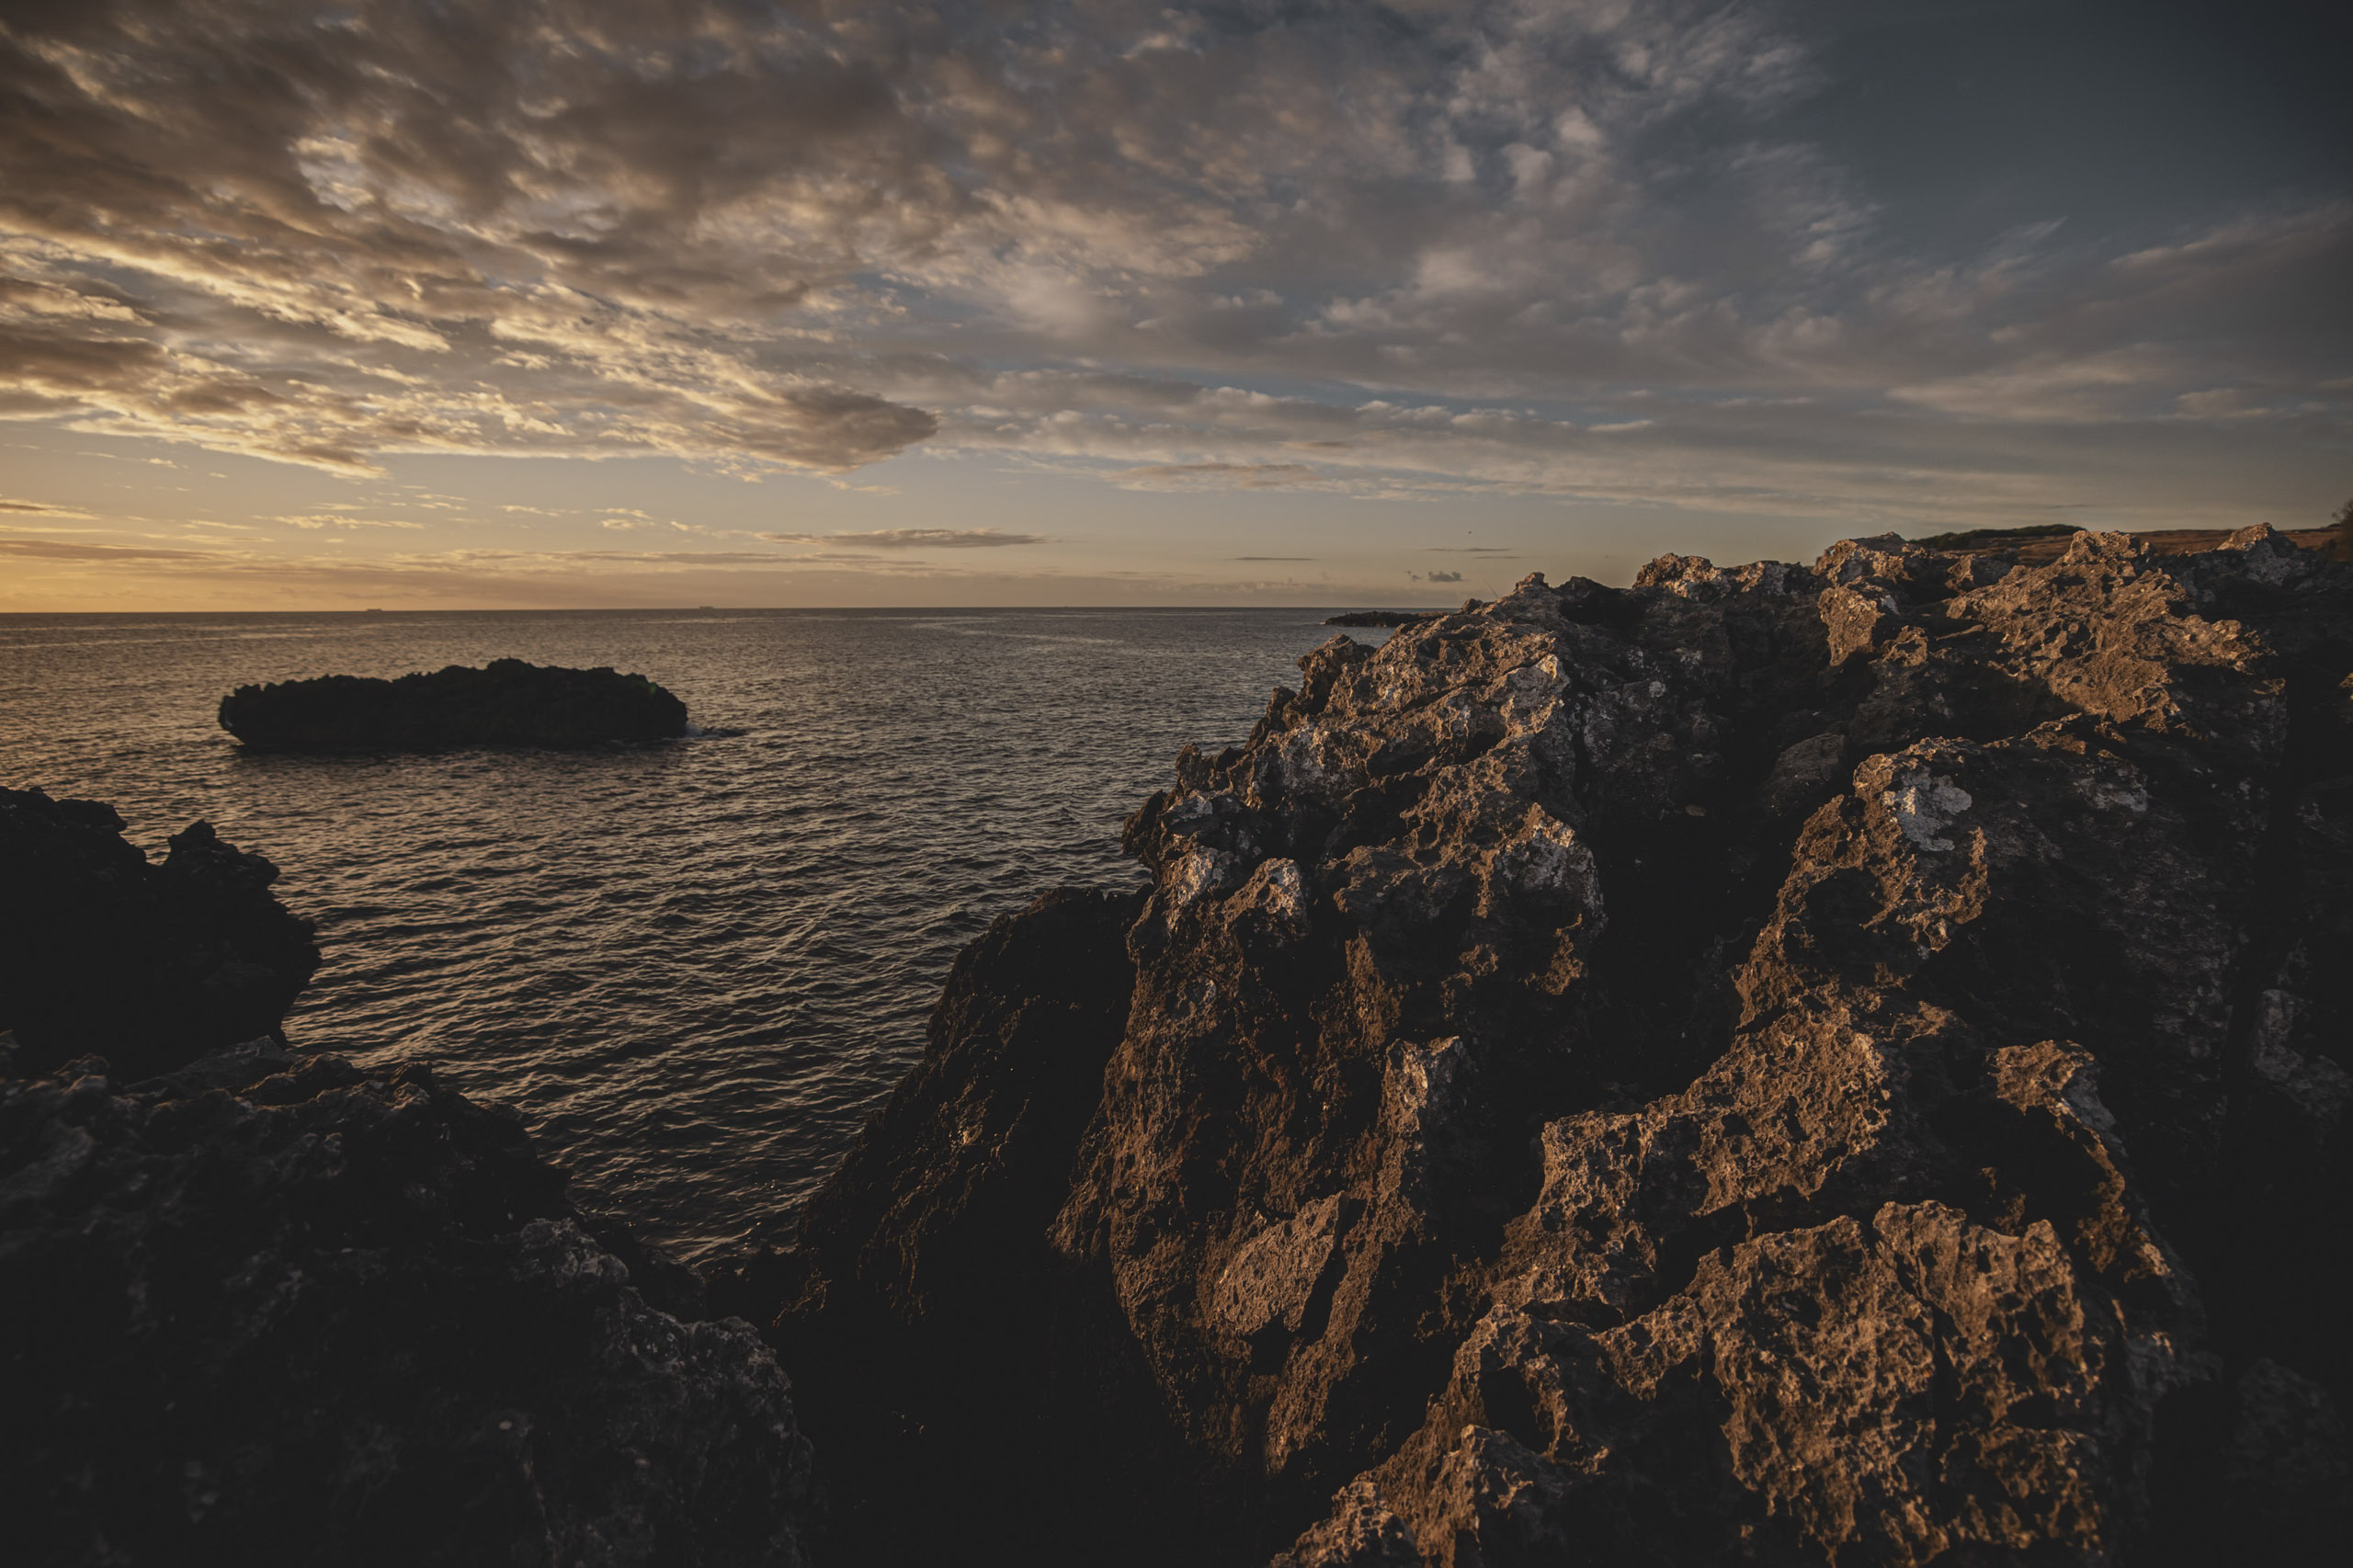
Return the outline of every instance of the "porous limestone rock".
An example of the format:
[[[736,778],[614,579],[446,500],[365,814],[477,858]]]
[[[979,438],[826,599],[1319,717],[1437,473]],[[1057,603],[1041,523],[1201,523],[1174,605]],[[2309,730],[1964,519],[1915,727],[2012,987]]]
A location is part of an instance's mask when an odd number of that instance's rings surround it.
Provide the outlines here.
[[[1370,1568],[1370,1564],[2151,1562],[2222,1541],[2288,1559],[2347,1529],[2347,1073],[2353,1004],[2353,570],[2256,528],[2209,551],[2162,556],[2123,536],[2077,533],[2049,561],[1860,539],[1806,566],[1661,558],[1625,590],[1530,577],[1502,599],[1403,628],[1377,651],[1338,636],[1309,655],[1244,745],[1186,754],[1126,832],[1153,881],[1117,951],[1050,908],[1001,926],[958,972],[923,1068],[879,1119],[771,1278],[778,1342],[845,1388],[885,1375],[899,1431],[1005,1443],[943,1516],[992,1540],[1082,1496],[1120,1561]],[[904,1474],[845,1454],[835,1492],[885,1508]],[[1040,1027],[968,1023],[983,999]],[[984,1393],[941,1368],[988,1360]]]

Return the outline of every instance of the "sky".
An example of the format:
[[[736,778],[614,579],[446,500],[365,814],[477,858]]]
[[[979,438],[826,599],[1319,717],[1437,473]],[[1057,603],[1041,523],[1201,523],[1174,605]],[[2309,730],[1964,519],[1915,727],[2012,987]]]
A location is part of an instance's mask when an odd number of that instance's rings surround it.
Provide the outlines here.
[[[2060,522],[2123,528],[2320,526],[2353,484],[2353,8],[2320,5],[1976,0],[903,5],[802,0],[12,0],[0,12],[0,611],[1045,604],[1411,606],[1495,597],[1530,570],[1622,583],[1657,553],[1807,560],[1836,537]]]

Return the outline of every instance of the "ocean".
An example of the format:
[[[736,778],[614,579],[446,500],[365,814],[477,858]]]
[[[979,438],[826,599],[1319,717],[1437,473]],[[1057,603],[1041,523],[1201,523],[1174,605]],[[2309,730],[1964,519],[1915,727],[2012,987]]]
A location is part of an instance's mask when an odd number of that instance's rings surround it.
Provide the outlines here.
[[[576,1195],[691,1260],[790,1216],[838,1161],[866,1117],[920,1052],[929,1008],[957,951],[990,922],[1056,885],[1127,886],[1141,877],[1117,848],[1120,819],[1170,778],[1178,748],[1239,742],[1302,653],[1331,636],[1319,610],[1057,610],[446,612],[0,616],[0,783],[110,801],[155,859],[167,836],[198,817],[279,866],[278,897],[317,923],[325,964],[286,1023],[291,1040],[377,1068],[422,1060],[471,1096],[520,1108],[542,1153],[572,1172]],[[644,673],[681,696],[698,725],[743,730],[639,749],[330,757],[247,755],[215,723],[217,701],[236,685],[331,674],[389,676],[501,657]]]

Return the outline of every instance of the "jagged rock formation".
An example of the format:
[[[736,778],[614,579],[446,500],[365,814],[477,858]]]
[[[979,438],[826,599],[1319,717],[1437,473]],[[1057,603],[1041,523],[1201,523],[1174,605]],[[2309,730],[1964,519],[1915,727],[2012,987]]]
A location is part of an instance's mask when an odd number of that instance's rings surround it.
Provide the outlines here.
[[[170,838],[167,858],[158,866],[123,837],[124,820],[108,805],[0,788],[0,1028],[15,1035],[14,1071],[36,1074],[84,1054],[104,1054],[127,1080],[171,1069],[211,1050],[274,1032],[321,960],[309,922],[291,914],[268,892],[278,869],[261,855],[240,851],[200,821]]]
[[[430,674],[414,673],[391,680],[340,676],[239,687],[220,704],[219,723],[247,747],[257,750],[345,751],[424,750],[469,745],[585,746],[606,742],[647,742],[688,733],[688,710],[681,700],[645,676],[602,667],[586,670],[536,665],[509,657],[480,669],[453,665]]]
[[[1127,833],[1154,881],[1142,909],[1058,900],[997,927],[957,969],[926,1057],[808,1216],[797,1253],[749,1262],[728,1283],[745,1300],[783,1298],[775,1342],[833,1391],[808,1412],[840,1512],[872,1524],[835,1542],[835,1562],[905,1562],[972,1540],[1022,1540],[1079,1499],[1096,1544],[1057,1560],[1291,1564],[2143,1562],[2318,1550],[2347,1528],[2346,1286],[2353,1228],[2345,1117],[2353,996],[2353,572],[2258,528],[2209,552],[2163,556],[2118,535],[2078,534],[2047,564],[1872,539],[1838,544],[1813,567],[1662,558],[1629,591],[1531,577],[1503,600],[1403,629],[1377,653],[1339,637],[1307,657],[1245,746],[1186,755]],[[930,1508],[909,1510],[900,1456],[966,1456],[925,1473]]]
[[[569,1205],[561,1176],[534,1158],[517,1118],[469,1104],[417,1066],[373,1078],[332,1057],[294,1058],[261,1044],[222,1052],[131,1092],[86,1061],[46,1079],[0,1081],[0,1401],[9,1433],[0,1493],[12,1561],[50,1564],[382,1564],[795,1565],[804,1561],[798,1533],[809,1464],[782,1372],[745,1324],[700,1320],[695,1278]]]

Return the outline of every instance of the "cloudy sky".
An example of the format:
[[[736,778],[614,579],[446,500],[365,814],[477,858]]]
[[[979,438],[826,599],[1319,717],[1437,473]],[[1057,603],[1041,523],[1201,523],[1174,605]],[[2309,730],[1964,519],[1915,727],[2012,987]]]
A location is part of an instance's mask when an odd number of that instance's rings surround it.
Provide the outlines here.
[[[2353,28],[2326,6],[2092,0],[1575,0],[891,5],[770,0],[12,0],[0,14],[0,609],[1015,603],[1416,604],[1491,596],[1529,569],[1621,581],[1659,551],[1806,557],[1842,534],[2063,521],[2120,528],[2319,524],[2353,484]]]

